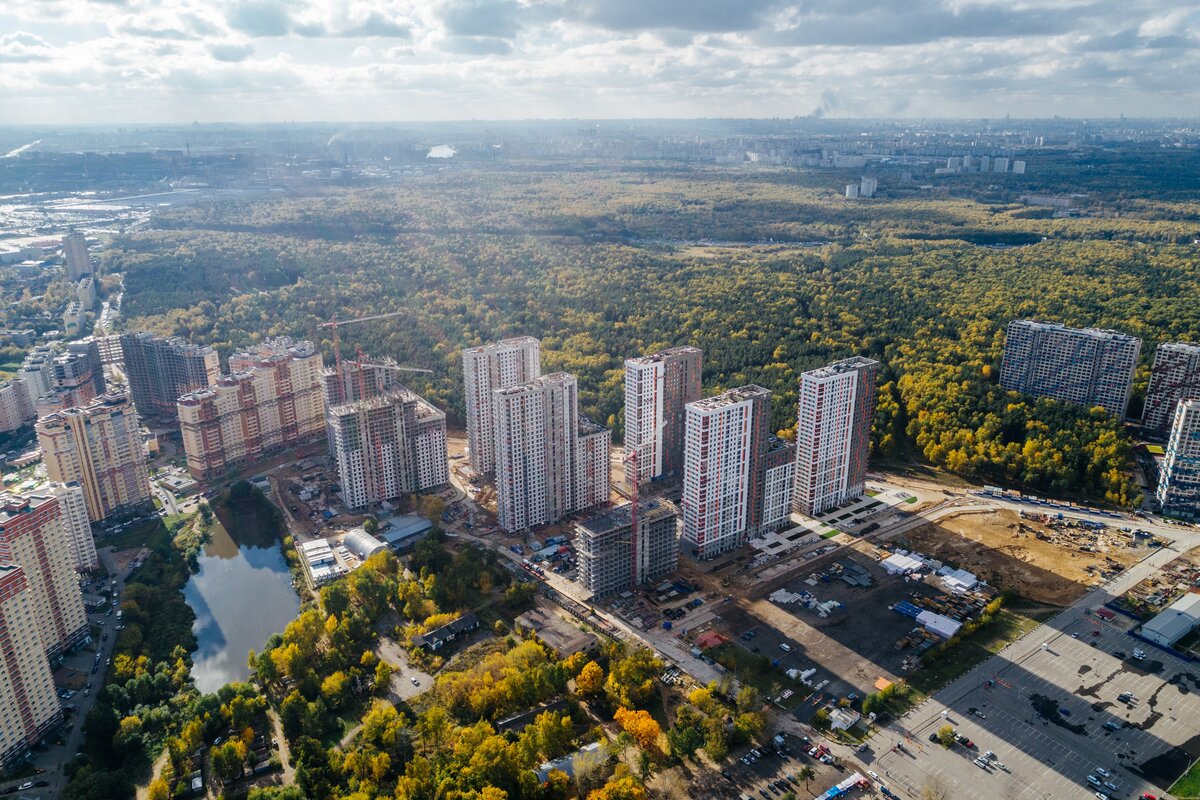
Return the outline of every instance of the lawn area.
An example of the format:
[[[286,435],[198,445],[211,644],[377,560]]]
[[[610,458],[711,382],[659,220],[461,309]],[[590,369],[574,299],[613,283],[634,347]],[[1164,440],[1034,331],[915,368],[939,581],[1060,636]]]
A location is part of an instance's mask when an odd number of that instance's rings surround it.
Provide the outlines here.
[[[751,685],[757,688],[764,698],[772,698],[786,688],[791,688],[795,693],[784,706],[799,704],[809,692],[801,685],[793,681],[776,668],[771,666],[769,658],[754,654],[732,642],[726,642],[706,651],[706,655],[724,667],[743,685]]]
[[[908,683],[920,693],[927,694],[935,691],[957,677],[965,673],[1029,631],[1033,629],[1055,612],[1049,609],[1025,612],[1019,609],[1003,609],[994,624],[962,640],[956,647],[934,663],[923,667],[907,679]]]
[[[1197,762],[1169,788],[1169,792],[1182,800],[1189,800],[1193,798],[1200,798],[1200,762]]]

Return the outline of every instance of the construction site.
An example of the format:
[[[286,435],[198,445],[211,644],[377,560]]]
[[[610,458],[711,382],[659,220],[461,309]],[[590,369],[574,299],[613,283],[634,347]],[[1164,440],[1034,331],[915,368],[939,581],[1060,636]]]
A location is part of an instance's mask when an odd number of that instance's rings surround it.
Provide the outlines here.
[[[1200,584],[1200,547],[1177,557],[1110,603],[1114,607],[1131,617],[1142,622],[1150,620],[1178,599]]]
[[[1069,605],[1091,587],[1117,574],[1146,555],[1149,549],[1161,546],[1162,542],[1148,535],[1051,514],[996,509],[985,511],[969,511],[945,517],[909,532],[899,539],[897,543],[970,570],[998,589],[1011,589],[1031,601],[1058,606]]]

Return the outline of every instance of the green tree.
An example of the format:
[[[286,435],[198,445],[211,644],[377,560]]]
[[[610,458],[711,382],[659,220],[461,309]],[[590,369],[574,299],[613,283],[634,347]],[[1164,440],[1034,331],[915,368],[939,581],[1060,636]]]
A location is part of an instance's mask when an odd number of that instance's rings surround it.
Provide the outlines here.
[[[952,725],[946,724],[939,728],[936,734],[939,742],[946,748],[952,747],[956,741],[956,732]]]

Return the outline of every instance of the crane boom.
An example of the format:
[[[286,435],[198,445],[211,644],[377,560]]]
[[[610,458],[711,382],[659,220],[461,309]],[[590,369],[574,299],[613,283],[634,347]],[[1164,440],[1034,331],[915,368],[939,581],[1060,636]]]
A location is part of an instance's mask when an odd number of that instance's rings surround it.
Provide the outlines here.
[[[353,318],[346,320],[339,320],[335,315],[331,320],[319,324],[317,328],[332,328],[332,342],[335,360],[335,371],[338,377],[337,387],[339,401],[343,403],[345,399],[342,382],[343,365],[340,347],[339,327],[346,325],[399,316],[406,312],[399,311]]]
[[[396,311],[341,320],[335,318],[318,325],[319,328],[336,328],[342,326],[398,316],[407,313],[403,311]]]
[[[362,367],[383,369],[387,369],[399,371],[425,373],[432,374],[433,370],[429,369],[403,366],[391,364],[374,364],[364,363],[359,365]]]

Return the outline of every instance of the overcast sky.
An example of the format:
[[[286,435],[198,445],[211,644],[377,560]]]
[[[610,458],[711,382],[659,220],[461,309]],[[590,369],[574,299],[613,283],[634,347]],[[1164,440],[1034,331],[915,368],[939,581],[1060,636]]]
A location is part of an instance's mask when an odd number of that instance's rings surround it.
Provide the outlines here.
[[[892,116],[1200,116],[1200,4],[1162,0],[441,0],[0,0],[0,123],[506,119],[584,117],[787,117],[816,113],[837,117]]]

